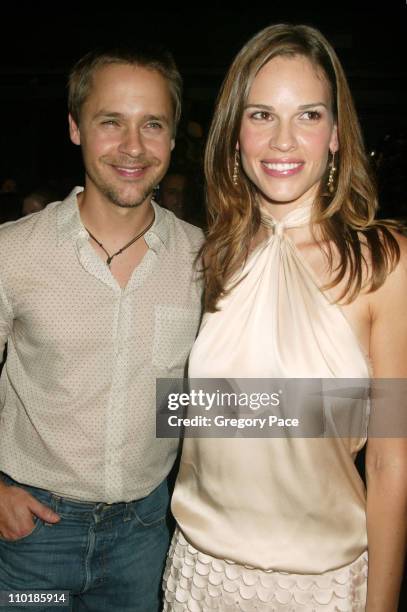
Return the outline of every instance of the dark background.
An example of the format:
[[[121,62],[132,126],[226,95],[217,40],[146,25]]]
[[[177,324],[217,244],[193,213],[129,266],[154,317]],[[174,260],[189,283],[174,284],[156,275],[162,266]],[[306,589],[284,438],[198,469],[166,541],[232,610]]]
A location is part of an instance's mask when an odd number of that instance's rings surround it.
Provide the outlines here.
[[[323,5],[308,3],[282,10],[283,3],[248,3],[243,10],[232,4],[222,9],[201,8],[198,4],[191,5],[189,11],[177,8],[148,10],[135,5],[134,10],[80,8],[72,4],[61,4],[59,9],[32,8],[32,4],[20,2],[17,10],[9,9],[2,13],[0,44],[0,106],[2,119],[0,133],[0,180],[10,175],[16,179],[21,192],[50,179],[56,179],[68,189],[75,183],[83,183],[80,153],[68,140],[66,114],[66,76],[70,66],[84,53],[95,46],[127,42],[154,41],[163,43],[172,50],[185,81],[184,121],[191,120],[200,123],[206,134],[214,100],[227,68],[239,48],[256,32],[271,23],[283,22],[306,23],[320,29],[334,45],[345,68],[354,95],[368,150],[375,150],[376,155],[390,151],[396,155],[396,163],[390,160],[387,165],[385,181],[396,194],[388,197],[390,209],[399,206],[404,214],[405,185],[401,176],[406,177],[406,135],[407,125],[406,64],[407,4],[392,1],[383,4],[380,10],[369,4],[354,3],[358,8],[352,9],[343,3],[328,2]]]
[[[119,3],[107,10],[62,3],[53,10],[19,1],[17,8],[2,9],[0,40],[0,179],[14,177],[21,193],[50,180],[55,180],[67,192],[75,184],[84,184],[79,150],[69,142],[66,115],[66,75],[71,65],[83,54],[95,46],[150,41],[164,44],[173,52],[185,83],[184,126],[190,121],[198,122],[206,135],[215,97],[227,69],[237,51],[256,32],[269,24],[281,22],[304,23],[319,28],[333,44],[345,68],[355,100],[366,142],[378,179],[381,197],[382,214],[406,218],[407,168],[407,68],[406,64],[407,6],[404,1],[390,1],[375,9],[372,3],[345,3],[341,2],[311,3],[251,2],[240,8],[236,3],[224,4],[221,10],[195,3],[182,10],[171,2],[171,9],[147,9],[135,3],[133,10],[122,10]]]

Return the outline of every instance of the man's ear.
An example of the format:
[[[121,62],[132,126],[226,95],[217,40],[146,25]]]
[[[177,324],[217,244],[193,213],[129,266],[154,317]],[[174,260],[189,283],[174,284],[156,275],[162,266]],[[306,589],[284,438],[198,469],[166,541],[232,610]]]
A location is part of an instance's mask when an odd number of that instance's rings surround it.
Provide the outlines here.
[[[70,138],[72,142],[76,145],[80,145],[81,143],[80,135],[80,131],[79,127],[75,121],[70,113],[69,113],[68,117],[69,129]]]
[[[173,138],[172,137],[170,145],[171,150],[172,152],[175,146],[175,139]]]

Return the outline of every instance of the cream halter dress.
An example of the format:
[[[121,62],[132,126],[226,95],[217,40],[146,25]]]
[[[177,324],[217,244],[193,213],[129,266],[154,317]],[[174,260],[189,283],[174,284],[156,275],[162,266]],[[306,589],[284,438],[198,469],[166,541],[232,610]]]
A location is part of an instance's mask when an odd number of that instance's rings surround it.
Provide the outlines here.
[[[181,462],[172,502],[172,510],[178,524],[171,547],[165,575],[165,611],[203,612],[208,610],[279,611],[361,611],[365,609],[367,569],[367,539],[365,509],[365,489],[354,463],[357,452],[364,446],[366,436],[321,438],[185,438]],[[241,273],[242,280],[220,303],[218,312],[206,314],[190,357],[189,378],[370,378],[369,364],[350,325],[339,306],[330,302],[285,230],[309,224],[312,204],[308,202],[273,223],[273,234],[252,253]]]

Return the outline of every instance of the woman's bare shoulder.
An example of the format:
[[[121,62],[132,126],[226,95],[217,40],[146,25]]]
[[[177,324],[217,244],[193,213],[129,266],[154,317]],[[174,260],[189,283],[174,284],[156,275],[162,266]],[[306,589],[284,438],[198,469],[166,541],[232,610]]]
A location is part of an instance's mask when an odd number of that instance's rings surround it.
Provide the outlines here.
[[[382,286],[371,294],[371,303],[374,308],[380,310],[384,309],[389,313],[392,311],[405,311],[405,306],[407,302],[407,237],[400,233],[390,230],[397,243],[400,251],[400,256],[398,261],[393,268],[388,274]]]

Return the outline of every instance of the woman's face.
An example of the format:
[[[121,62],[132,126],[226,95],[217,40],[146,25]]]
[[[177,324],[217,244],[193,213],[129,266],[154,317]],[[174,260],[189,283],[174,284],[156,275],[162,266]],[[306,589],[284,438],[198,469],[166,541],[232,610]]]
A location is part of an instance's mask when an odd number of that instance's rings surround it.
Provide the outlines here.
[[[238,145],[244,171],[257,188],[263,203],[278,204],[287,204],[283,212],[288,212],[316,193],[322,177],[326,170],[329,151],[334,152],[338,149],[337,129],[333,119],[330,89],[322,73],[304,56],[278,56],[267,63],[259,72],[253,82],[243,114]]]

